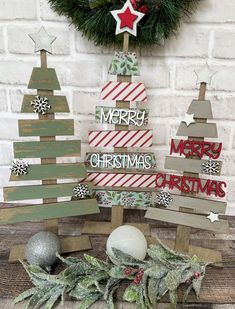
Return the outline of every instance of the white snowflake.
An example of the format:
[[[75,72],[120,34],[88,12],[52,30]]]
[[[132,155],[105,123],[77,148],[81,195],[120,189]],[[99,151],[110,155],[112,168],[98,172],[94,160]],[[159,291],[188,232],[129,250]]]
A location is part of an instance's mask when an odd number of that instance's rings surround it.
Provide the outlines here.
[[[28,163],[22,160],[17,159],[12,161],[12,165],[11,169],[12,173],[16,175],[17,176],[26,175],[28,173],[28,169],[29,165]]]
[[[169,192],[161,191],[160,192],[157,196],[157,204],[164,205],[162,206],[169,207],[169,205],[173,200],[173,198],[172,198],[170,193]]]
[[[74,195],[74,196],[78,198],[83,199],[90,196],[90,192],[89,188],[87,184],[78,184],[74,189],[73,187]]]
[[[219,174],[220,170],[220,163],[212,160],[210,158],[206,163],[202,163],[202,173],[209,175],[214,175]]]
[[[36,96],[34,100],[31,103],[31,104],[34,108],[34,112],[37,113],[46,114],[47,112],[51,107],[48,102],[48,98],[39,96]]]

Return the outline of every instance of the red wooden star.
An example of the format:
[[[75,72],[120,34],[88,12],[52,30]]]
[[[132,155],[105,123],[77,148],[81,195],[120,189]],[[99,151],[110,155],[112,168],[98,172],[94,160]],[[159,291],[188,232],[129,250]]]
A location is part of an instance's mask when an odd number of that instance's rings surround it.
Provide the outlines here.
[[[134,14],[132,14],[130,9],[128,6],[125,11],[123,13],[119,13],[117,14],[121,21],[120,27],[121,29],[125,27],[127,27],[133,30],[134,25],[133,25],[135,20],[138,18],[138,15]]]
[[[126,31],[135,36],[136,36],[137,30],[137,24],[140,20],[145,14],[141,13],[142,12],[135,11],[130,1],[128,0],[127,0],[125,4],[121,9],[117,10],[111,11],[111,13],[117,22],[116,32],[114,33],[118,34]]]

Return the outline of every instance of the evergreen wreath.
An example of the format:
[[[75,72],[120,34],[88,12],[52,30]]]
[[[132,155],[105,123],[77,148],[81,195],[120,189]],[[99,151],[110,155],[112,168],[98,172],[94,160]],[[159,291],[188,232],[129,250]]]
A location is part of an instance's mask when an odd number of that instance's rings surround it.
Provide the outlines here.
[[[124,0],[48,0],[54,10],[60,15],[64,15],[70,19],[77,30],[81,31],[89,40],[94,40],[96,45],[107,45],[115,43],[121,44],[123,35],[115,35],[116,22],[110,12],[112,10],[116,10],[121,8],[125,2]],[[200,0],[131,0],[134,9],[143,13],[145,13],[145,15],[138,24],[138,37],[131,36],[130,43],[142,46],[158,43],[167,38],[178,29],[182,17],[190,15],[193,11]]]

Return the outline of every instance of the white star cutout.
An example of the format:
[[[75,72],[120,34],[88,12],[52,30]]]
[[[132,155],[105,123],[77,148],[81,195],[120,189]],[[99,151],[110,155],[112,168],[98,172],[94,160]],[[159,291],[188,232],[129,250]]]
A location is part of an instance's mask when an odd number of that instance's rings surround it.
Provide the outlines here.
[[[183,120],[181,121],[184,122],[185,122],[187,126],[187,128],[190,124],[195,123],[194,116],[194,114],[185,114],[185,116]]]
[[[48,34],[43,26],[42,26],[38,32],[36,33],[29,34],[29,36],[35,43],[35,52],[37,52],[43,50],[48,51],[46,52],[52,53],[52,46],[51,48],[52,43],[56,40],[56,37]]]
[[[216,214],[212,212],[210,212],[210,213],[207,217],[211,222],[212,223],[216,221],[219,221],[219,217],[218,219],[219,214]]]
[[[130,1],[131,0],[127,0],[123,7],[121,9],[117,10],[111,11],[111,13],[115,19],[117,23],[115,35],[125,32],[128,32],[133,35],[136,36],[137,34],[137,26],[138,22],[142,19],[145,14],[142,13],[135,10],[134,9]],[[132,15],[133,14],[137,16],[137,17],[133,22],[133,28],[127,27],[129,26],[121,27],[121,20],[119,16],[118,15],[125,12],[128,7]]]
[[[202,82],[209,84],[210,86],[212,78],[217,72],[210,69],[210,68],[207,63],[202,69],[199,69],[194,71],[197,76],[197,82],[196,82],[197,84],[204,83]]]

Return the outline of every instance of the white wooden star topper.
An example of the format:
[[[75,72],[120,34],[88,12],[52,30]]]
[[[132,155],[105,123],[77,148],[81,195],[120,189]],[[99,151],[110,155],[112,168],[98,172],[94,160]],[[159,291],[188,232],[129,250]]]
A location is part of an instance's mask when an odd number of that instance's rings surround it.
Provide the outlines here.
[[[191,124],[194,123],[195,123],[194,116],[194,114],[188,114],[186,113],[184,118],[183,118],[182,122],[185,122],[187,127]]]
[[[48,53],[52,53],[52,44],[56,39],[56,37],[48,34],[43,26],[42,26],[38,32],[36,33],[29,34],[29,36],[35,43],[35,52],[37,52],[43,50],[47,51]]]
[[[212,78],[217,72],[210,69],[210,68],[207,63],[202,69],[199,69],[194,71],[197,76],[197,82],[196,82],[197,84],[204,83],[202,82],[209,84],[210,86]]]
[[[219,214],[216,214],[212,212],[210,212],[210,213],[207,217],[211,222],[212,223],[216,221],[219,221],[219,217],[218,219]]]
[[[111,12],[117,23],[115,35],[119,34],[123,32],[128,32],[136,37],[137,33],[137,25],[138,23],[145,14],[141,13],[142,12],[135,11],[130,1],[128,0],[127,0],[123,7],[121,9],[112,11]]]

